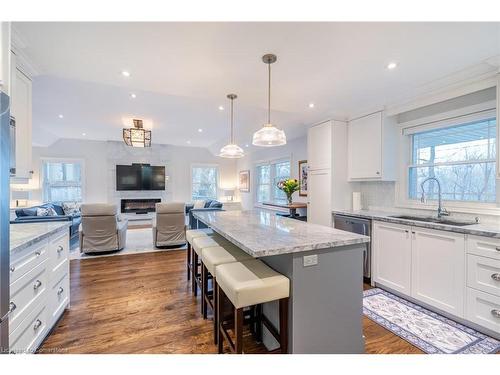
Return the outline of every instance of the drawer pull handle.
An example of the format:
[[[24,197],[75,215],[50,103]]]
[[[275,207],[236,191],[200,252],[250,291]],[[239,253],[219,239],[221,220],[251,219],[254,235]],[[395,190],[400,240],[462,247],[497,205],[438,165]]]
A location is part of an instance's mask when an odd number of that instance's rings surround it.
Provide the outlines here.
[[[495,273],[491,275],[491,278],[496,281],[500,281],[500,273]]]
[[[59,245],[57,251],[59,253],[63,251],[64,250],[63,246]]]
[[[9,305],[9,313],[13,312],[17,307],[17,306],[14,302],[10,302]]]
[[[499,318],[500,320],[500,310],[496,309],[492,309],[494,310],[491,310],[491,314],[496,318]]]
[[[63,287],[59,287],[57,294],[59,295],[63,293],[64,290]]]
[[[495,247],[496,251],[500,251],[500,247],[496,247],[496,249]]]
[[[35,251],[35,254],[37,257],[41,255],[41,252],[39,251]]]
[[[34,285],[33,287],[35,291],[36,290],[42,285],[42,282],[39,280],[37,280]]]
[[[12,272],[12,274],[15,270],[15,266],[11,266],[10,268],[10,272]]]
[[[35,329],[33,330],[37,330],[42,324],[41,320],[37,319],[34,324],[33,328]]]

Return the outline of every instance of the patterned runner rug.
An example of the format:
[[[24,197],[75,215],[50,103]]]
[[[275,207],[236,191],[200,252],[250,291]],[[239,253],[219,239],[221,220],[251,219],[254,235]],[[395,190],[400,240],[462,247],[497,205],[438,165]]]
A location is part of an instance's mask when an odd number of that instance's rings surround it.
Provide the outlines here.
[[[431,311],[378,288],[364,291],[363,306],[363,314],[373,321],[429,354],[486,354],[500,352],[500,341],[497,340]]]

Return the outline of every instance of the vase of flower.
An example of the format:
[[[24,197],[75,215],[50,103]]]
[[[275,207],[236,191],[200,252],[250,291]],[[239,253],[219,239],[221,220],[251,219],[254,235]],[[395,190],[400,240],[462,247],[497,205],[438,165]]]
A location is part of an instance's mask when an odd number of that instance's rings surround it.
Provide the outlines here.
[[[288,204],[292,204],[293,200],[292,195],[293,197],[293,193],[299,190],[299,183],[297,179],[288,179],[277,182],[277,187],[286,194]]]

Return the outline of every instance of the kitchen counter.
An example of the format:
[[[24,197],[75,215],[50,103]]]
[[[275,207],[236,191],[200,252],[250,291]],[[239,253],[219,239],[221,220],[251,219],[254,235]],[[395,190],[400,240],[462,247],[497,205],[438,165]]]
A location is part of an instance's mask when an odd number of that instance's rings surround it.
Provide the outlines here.
[[[500,223],[496,224],[476,224],[461,226],[413,220],[392,217],[390,216],[404,215],[407,213],[397,212],[376,211],[366,210],[361,210],[357,211],[349,210],[333,210],[333,214],[338,214],[375,220],[413,226],[459,233],[466,234],[490,237],[495,238],[500,238]],[[435,216],[435,213],[431,214],[428,214],[427,217]],[[426,217],[426,216],[412,214],[412,216],[419,216]],[[453,215],[452,215],[446,218],[453,218]]]
[[[259,210],[251,211],[221,211],[199,212],[194,213],[195,217],[210,227],[216,232],[246,252],[254,257],[261,257],[316,250],[369,242],[370,238],[365,236],[339,230],[332,228],[300,221],[280,216],[273,213]]]
[[[258,257],[273,269],[290,279],[289,322],[289,353],[364,353],[364,341],[362,333],[362,284],[363,254],[369,237],[292,219],[280,216],[266,210],[252,210],[250,211],[225,211],[197,212],[193,214],[213,230],[215,238],[220,235],[254,257]],[[263,304],[263,314],[277,325],[278,319],[277,302]],[[264,328],[263,343],[270,350],[277,348],[277,343],[269,332]]]
[[[42,222],[32,223],[10,224],[10,253],[21,250],[45,239],[58,232],[69,229],[70,223],[65,221],[66,222]]]

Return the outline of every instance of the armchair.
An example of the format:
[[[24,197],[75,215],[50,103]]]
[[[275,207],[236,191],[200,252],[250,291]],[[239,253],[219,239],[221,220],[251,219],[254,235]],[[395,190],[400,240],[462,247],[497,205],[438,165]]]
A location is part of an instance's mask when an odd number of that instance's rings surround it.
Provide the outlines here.
[[[184,245],[186,242],[185,230],[186,232],[185,217],[185,203],[173,202],[169,203],[156,203],[156,221],[153,227],[153,242],[155,247],[168,246],[177,246]]]

